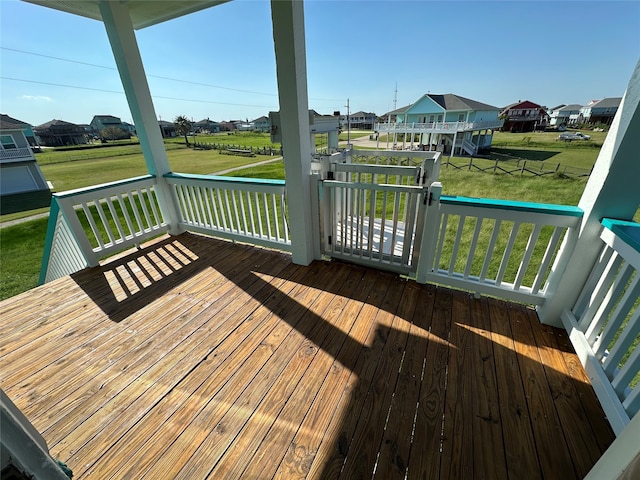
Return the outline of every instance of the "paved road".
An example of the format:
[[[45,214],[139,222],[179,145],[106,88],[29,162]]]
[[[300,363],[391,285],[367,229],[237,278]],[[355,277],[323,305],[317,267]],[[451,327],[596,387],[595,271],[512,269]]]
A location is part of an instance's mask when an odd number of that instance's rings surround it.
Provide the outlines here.
[[[211,173],[210,175],[222,175],[247,168],[253,167],[275,162],[281,160],[283,157],[278,157],[276,158],[270,159],[250,164],[232,168],[220,171]],[[49,216],[48,212],[38,214],[34,215],[0,223],[0,228],[8,227],[41,218],[45,218]]]

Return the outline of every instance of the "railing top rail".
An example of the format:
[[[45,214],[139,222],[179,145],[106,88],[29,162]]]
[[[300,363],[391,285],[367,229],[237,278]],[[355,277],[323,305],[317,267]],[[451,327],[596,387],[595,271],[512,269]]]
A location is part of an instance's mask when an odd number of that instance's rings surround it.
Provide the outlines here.
[[[102,184],[61,192],[52,194],[55,198],[61,199],[75,196],[81,194],[91,193],[112,188],[148,180],[156,178],[152,175],[142,175],[144,176],[134,177],[128,179],[120,180],[113,182]]]
[[[640,253],[640,224],[632,221],[626,221],[608,218],[603,218],[601,222],[604,227],[610,230],[620,238],[637,252]]]
[[[354,148],[350,151],[352,155],[357,155],[373,157],[385,157],[389,156],[402,157],[414,157],[436,161],[439,155],[439,152],[427,151],[418,151],[396,150],[367,150]]]
[[[339,163],[335,163],[335,171],[370,173],[385,173],[397,175],[413,175],[421,168],[419,165],[413,166],[380,165],[372,164],[365,164],[351,163],[347,164]]]
[[[449,196],[443,195],[439,201],[444,204],[505,210],[526,212],[576,217],[581,218],[584,213],[581,208],[574,206],[513,201],[484,198]]]
[[[336,187],[352,189],[377,190],[378,191],[406,192],[413,193],[419,193],[423,192],[423,187],[419,186],[408,185],[386,184],[357,183],[355,182],[346,182],[335,180],[323,180],[322,184],[329,187]]]
[[[269,186],[284,187],[286,183],[285,180],[238,177],[225,176],[207,175],[195,174],[175,173],[171,172],[164,175],[164,178],[180,180],[194,180],[231,183],[251,185],[267,185]]]

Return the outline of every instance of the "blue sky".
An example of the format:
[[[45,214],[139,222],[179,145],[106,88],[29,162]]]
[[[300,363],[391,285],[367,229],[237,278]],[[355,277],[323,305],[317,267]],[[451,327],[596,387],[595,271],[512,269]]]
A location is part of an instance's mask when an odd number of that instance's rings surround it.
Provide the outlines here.
[[[398,107],[412,103],[425,93],[453,93],[500,107],[524,98],[549,107],[559,104],[584,104],[593,99],[622,95],[640,55],[640,1],[537,2],[389,1],[312,0],[305,3],[307,62],[310,107],[322,113],[344,110],[348,97],[352,112],[363,110],[381,114],[393,109],[396,84]],[[278,108],[275,66],[269,2],[261,0],[238,0],[136,32],[158,116],[168,121],[182,114],[197,120],[253,119]],[[112,114],[130,122],[131,118],[106,35],[101,22],[14,0],[0,0],[0,111],[37,126],[54,118],[87,124],[95,114]]]

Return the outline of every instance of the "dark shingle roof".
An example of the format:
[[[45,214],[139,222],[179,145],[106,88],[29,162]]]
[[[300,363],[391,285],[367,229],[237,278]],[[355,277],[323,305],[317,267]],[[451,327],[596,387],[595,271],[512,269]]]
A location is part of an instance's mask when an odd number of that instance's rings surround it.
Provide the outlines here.
[[[110,115],[95,115],[93,119],[97,119],[102,122],[107,121],[120,123],[121,119],[117,117]]]
[[[0,114],[0,119],[3,121],[7,122],[24,127],[26,126],[30,126],[31,125],[27,123],[17,119],[11,117],[5,114]]]
[[[431,99],[437,103],[447,111],[466,110],[501,110],[497,107],[493,106],[453,94],[427,94]]]
[[[62,125],[63,126],[73,126],[77,127],[79,125],[68,122],[60,120],[55,119],[50,121],[43,124],[37,126],[36,129],[44,129],[49,128],[52,126]]]
[[[576,104],[569,104],[571,105],[566,105],[561,108],[558,109],[558,111],[569,111],[580,110],[581,107],[582,109],[582,105]]]
[[[383,115],[383,117],[385,117],[389,115],[395,115],[399,114],[404,113],[413,105],[411,104],[410,104],[403,107],[398,108],[392,111],[388,112]]]
[[[590,106],[593,108],[606,108],[619,107],[620,103],[621,103],[622,97],[612,97],[608,98],[605,98],[596,103]]]
[[[21,125],[7,121],[3,118],[1,119],[0,120],[0,130],[23,130],[23,125]]]

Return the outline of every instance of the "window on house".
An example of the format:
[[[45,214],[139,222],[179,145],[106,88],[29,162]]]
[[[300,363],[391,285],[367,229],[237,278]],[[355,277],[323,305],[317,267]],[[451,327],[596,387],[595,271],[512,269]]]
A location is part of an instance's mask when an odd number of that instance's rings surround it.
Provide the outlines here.
[[[464,122],[465,118],[465,115],[462,113],[458,115],[458,122]]]
[[[435,116],[434,115],[430,115],[429,118],[429,123],[434,123],[435,120]]]
[[[443,120],[443,115],[441,114],[440,113],[437,117],[437,122],[442,122]]]
[[[0,138],[0,145],[1,143],[3,149],[15,149],[18,147],[17,146],[12,135],[1,135]]]

